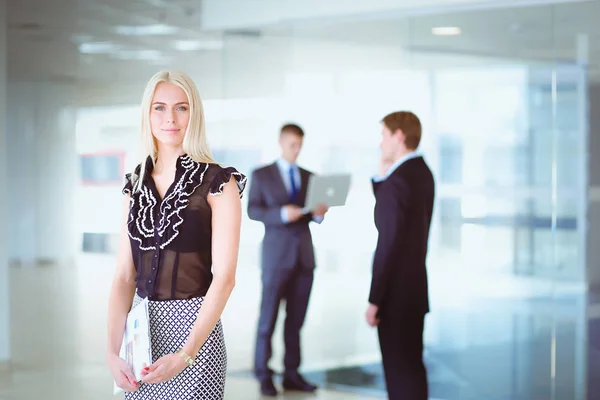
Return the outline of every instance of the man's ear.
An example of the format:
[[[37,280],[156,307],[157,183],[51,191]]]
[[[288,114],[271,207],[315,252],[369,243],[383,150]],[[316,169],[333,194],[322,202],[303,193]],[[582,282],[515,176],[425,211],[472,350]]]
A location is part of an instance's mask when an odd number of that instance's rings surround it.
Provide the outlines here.
[[[394,135],[395,139],[398,143],[405,144],[405,139],[406,139],[405,135],[401,129],[396,129],[394,132],[393,137]]]

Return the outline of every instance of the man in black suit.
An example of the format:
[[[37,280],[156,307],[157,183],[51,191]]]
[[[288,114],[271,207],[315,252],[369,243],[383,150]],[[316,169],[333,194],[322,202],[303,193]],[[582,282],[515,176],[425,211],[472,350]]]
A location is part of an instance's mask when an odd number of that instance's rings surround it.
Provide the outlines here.
[[[281,300],[286,300],[286,318],[284,328],[285,353],[284,362],[285,368],[283,386],[286,390],[314,391],[317,387],[307,382],[298,372],[301,360],[300,337],[300,330],[304,322],[313,280],[313,271],[315,267],[315,260],[311,233],[309,227],[310,221],[321,222],[327,210],[326,205],[319,205],[312,213],[301,210],[305,202],[310,172],[297,166],[296,162],[303,143],[304,132],[298,125],[290,124],[282,126],[279,141],[282,155],[275,163],[256,170],[252,173],[248,205],[248,214],[251,219],[262,222],[265,226],[265,233],[262,245],[262,296],[255,352],[255,374],[260,383],[263,395],[276,397],[277,391],[272,380],[273,371],[269,369],[268,364],[272,351],[271,341]]]
[[[382,122],[383,127],[381,147],[382,152],[379,175],[372,180],[375,197],[375,223],[379,234],[373,261],[373,273],[366,319],[370,326],[377,326],[389,400],[425,400],[429,397],[426,370],[423,360],[423,333],[425,316],[429,310],[426,258],[434,198],[434,180],[431,172],[423,158],[416,151],[421,138],[421,124],[417,116],[410,112],[396,112],[386,116]]]

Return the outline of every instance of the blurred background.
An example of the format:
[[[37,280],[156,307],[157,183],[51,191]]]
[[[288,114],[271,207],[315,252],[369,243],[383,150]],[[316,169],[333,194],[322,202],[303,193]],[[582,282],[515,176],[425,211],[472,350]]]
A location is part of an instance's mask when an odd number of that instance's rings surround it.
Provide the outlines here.
[[[193,77],[204,101],[208,139],[216,159],[249,175],[253,169],[277,158],[280,125],[293,120],[307,132],[299,164],[317,173],[351,172],[352,186],[346,207],[330,210],[324,224],[312,227],[318,266],[303,336],[303,372],[322,387],[314,399],[370,399],[385,396],[376,333],[364,321],[376,235],[370,177],[378,170],[380,119],[391,111],[412,110],[422,119],[424,134],[421,149],[436,178],[437,188],[428,262],[432,311],[427,317],[424,345],[432,399],[600,399],[600,1],[467,0],[0,0],[0,369],[0,399],[112,399],[112,381],[104,360],[108,293],[114,269],[121,210],[123,176],[139,162],[140,101],[146,81],[160,69],[180,69]],[[258,387],[250,375],[260,295],[259,246],[264,228],[244,215],[237,284],[223,317],[229,356],[228,399],[258,399]],[[274,367],[281,369],[283,342],[279,327],[274,338]]]

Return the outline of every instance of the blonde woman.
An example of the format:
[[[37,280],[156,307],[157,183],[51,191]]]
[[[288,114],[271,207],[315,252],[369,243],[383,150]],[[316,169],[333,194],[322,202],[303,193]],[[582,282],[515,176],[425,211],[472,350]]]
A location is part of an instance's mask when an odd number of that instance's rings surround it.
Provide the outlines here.
[[[241,217],[241,197],[247,178],[232,168],[223,168],[214,162],[207,144],[202,103],[193,81],[184,73],[164,71],[153,76],[147,85],[142,102],[142,137],[145,160],[125,179],[123,220],[116,269],[109,302],[107,361],[117,385],[125,390],[125,399],[223,399],[227,356],[220,317],[234,286],[239,244]],[[153,364],[141,370],[142,380],[138,383],[126,362],[119,355],[127,314],[131,307],[147,297],[149,301]]]

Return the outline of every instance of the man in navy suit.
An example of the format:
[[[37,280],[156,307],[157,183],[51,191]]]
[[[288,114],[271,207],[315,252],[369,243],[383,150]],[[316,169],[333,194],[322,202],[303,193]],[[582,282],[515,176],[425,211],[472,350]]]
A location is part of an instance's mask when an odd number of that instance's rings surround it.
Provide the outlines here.
[[[282,156],[274,163],[256,170],[252,173],[248,203],[248,214],[251,219],[262,222],[266,228],[262,246],[262,297],[256,342],[254,371],[261,386],[262,395],[277,396],[277,391],[272,380],[273,371],[267,366],[272,352],[271,341],[281,300],[286,300],[286,317],[284,327],[285,352],[284,363],[285,367],[283,385],[284,389],[311,392],[317,387],[305,381],[298,371],[301,359],[300,338],[300,330],[304,322],[313,280],[313,271],[315,267],[315,260],[311,233],[309,227],[310,221],[321,222],[327,210],[326,205],[320,205],[311,212],[304,212],[302,208],[305,202],[310,172],[297,166],[296,162],[303,143],[304,132],[297,124],[286,124],[281,129],[279,141]]]
[[[382,152],[379,175],[373,179],[373,188],[376,202],[374,215],[379,237],[373,260],[373,272],[366,318],[368,325],[377,327],[389,400],[428,400],[428,388],[426,370],[422,359],[424,319],[429,310],[426,259],[434,199],[434,181],[432,173],[421,155],[416,151],[421,139],[421,124],[417,116],[410,112],[395,112],[384,117],[381,147]]]

